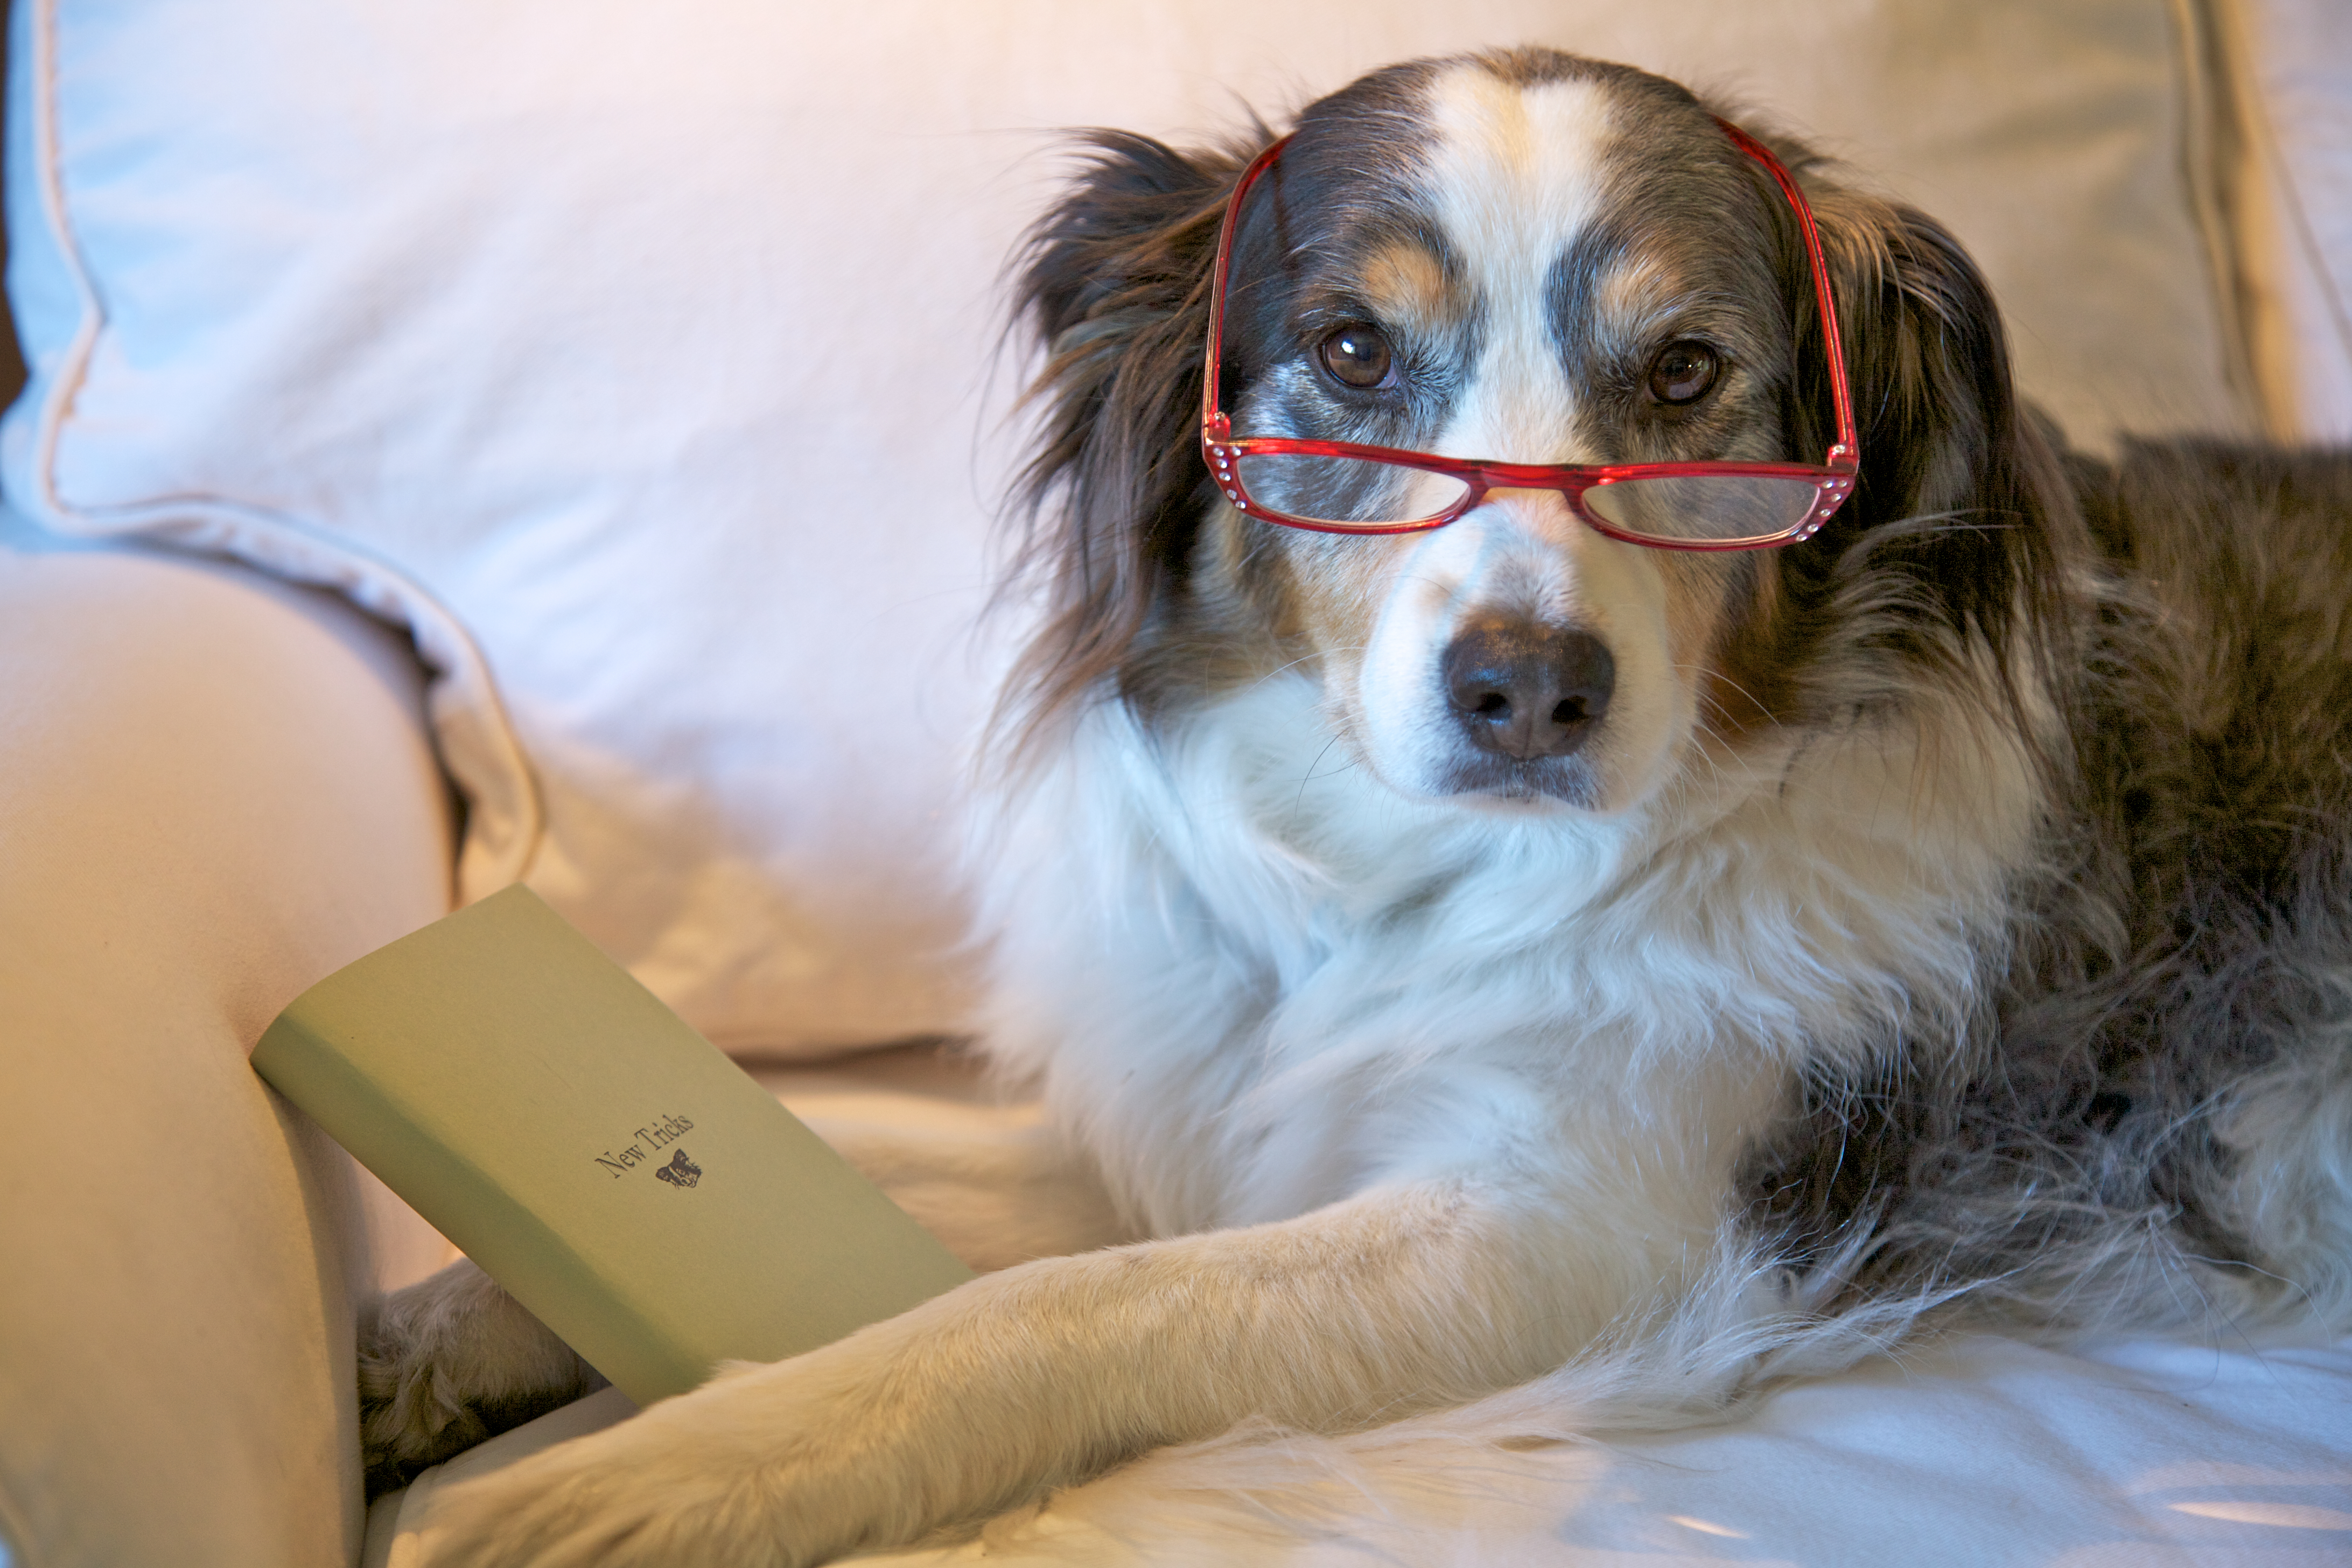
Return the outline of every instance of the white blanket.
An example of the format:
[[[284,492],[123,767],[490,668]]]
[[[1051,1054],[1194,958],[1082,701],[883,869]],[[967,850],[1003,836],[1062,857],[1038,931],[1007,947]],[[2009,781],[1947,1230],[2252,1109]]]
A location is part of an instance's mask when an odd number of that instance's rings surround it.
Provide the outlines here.
[[[1459,1416],[1407,1421],[1339,1456],[1323,1447],[1209,1445],[1156,1455],[965,1541],[869,1560],[910,1568],[976,1562],[1123,1568],[1336,1568],[1363,1564],[1562,1564],[1588,1568],[1717,1563],[2045,1568],[2286,1568],[2352,1562],[2352,1340],[2296,1345],[2119,1343],[2068,1354],[1991,1337],[1963,1337],[1764,1394],[1725,1425],[1517,1451],[1482,1439],[1523,1429],[1510,1394]],[[837,1066],[761,1073],[803,1116],[922,1126],[1026,1123],[1033,1107],[987,1104],[972,1083],[931,1059],[894,1053]],[[365,1568],[425,1568],[432,1496],[443,1486],[626,1417],[628,1402],[611,1390],[494,1439],[375,1504]]]

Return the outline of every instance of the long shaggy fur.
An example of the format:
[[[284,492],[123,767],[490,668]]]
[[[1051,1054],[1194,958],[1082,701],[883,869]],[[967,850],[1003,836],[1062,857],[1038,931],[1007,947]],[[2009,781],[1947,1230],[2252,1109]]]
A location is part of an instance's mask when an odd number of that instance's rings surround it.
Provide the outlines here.
[[[2065,810],[2048,830],[2048,863],[2019,887],[2007,967],[1973,1053],[1956,1053],[1942,1082],[1916,1050],[1863,1080],[1810,1074],[1805,1114],[1747,1177],[1759,1209],[1804,1243],[1867,1227],[1877,1249],[1857,1289],[1927,1276],[1966,1282],[1974,1303],[2035,1322],[2186,1324],[2310,1312],[2340,1323],[2347,1310],[2346,1046],[2347,782],[2345,585],[2352,581],[2352,474],[2339,457],[2142,444],[2112,466],[2076,460],[2073,474],[2107,571],[2078,676]]]

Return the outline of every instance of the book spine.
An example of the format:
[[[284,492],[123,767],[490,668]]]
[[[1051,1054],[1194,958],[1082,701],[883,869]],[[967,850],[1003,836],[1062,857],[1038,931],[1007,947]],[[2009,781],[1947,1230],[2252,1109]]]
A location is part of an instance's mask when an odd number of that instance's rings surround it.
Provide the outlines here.
[[[632,1310],[604,1274],[477,1166],[432,1136],[414,1110],[351,1063],[330,1037],[303,1022],[299,1001],[271,1026],[253,1052],[252,1067],[467,1255],[493,1275],[514,1298],[640,1405],[694,1388],[711,1369],[689,1350],[670,1342],[655,1323]]]

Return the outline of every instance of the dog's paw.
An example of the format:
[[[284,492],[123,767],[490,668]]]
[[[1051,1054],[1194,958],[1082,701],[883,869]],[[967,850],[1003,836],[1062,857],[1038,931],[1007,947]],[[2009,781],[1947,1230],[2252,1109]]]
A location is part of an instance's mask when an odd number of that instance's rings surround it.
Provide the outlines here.
[[[424,1560],[436,1568],[806,1568],[858,1550],[909,1544],[940,1525],[976,1521],[1002,1505],[991,1463],[1008,1445],[998,1440],[981,1452],[926,1446],[953,1416],[920,1417],[928,1399],[904,1386],[881,1391],[887,1358],[868,1353],[895,1331],[883,1324],[843,1342],[783,1363],[730,1367],[696,1391],[655,1404],[628,1420],[434,1493],[423,1527]]]
[[[369,1498],[407,1483],[417,1472],[487,1438],[603,1385],[603,1378],[469,1262],[460,1262],[429,1279],[384,1299],[362,1314],[359,1331],[358,1369],[361,1427]]]
[[[839,1509],[798,1507],[809,1499],[791,1456],[746,1440],[750,1434],[691,1395],[667,1401],[608,1430],[589,1435],[435,1494],[423,1531],[424,1557],[432,1568],[795,1568],[824,1562],[856,1543],[820,1517]],[[692,1418],[698,1402],[706,1419]]]
[[[1053,1383],[1041,1393],[1034,1379],[1050,1374],[1016,1292],[1045,1266],[1033,1265],[980,1279],[835,1343],[779,1363],[729,1364],[698,1389],[654,1404],[628,1420],[465,1481],[436,1488],[423,1526],[425,1562],[439,1568],[805,1568],[851,1552],[910,1544],[940,1530],[962,1530],[1103,1463],[1074,1421],[1054,1419]],[[975,1304],[1009,1300],[973,1326]]]

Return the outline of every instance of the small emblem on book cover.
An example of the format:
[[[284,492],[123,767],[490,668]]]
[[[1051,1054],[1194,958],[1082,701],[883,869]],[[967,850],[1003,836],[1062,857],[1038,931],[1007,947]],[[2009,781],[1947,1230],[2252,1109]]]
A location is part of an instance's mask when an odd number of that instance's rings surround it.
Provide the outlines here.
[[[691,1188],[697,1184],[702,1173],[702,1168],[689,1160],[681,1147],[668,1163],[656,1169],[655,1173],[657,1178],[678,1188]]]

